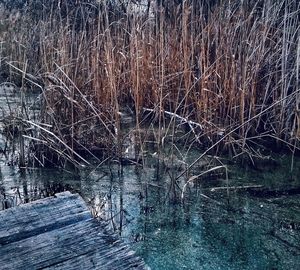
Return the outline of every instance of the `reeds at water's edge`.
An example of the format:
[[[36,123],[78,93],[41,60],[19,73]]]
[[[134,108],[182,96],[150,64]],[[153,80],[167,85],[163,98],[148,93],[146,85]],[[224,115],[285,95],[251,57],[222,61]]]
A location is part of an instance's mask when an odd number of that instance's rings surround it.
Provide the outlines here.
[[[199,1],[109,1],[55,1],[42,4],[30,0],[20,9],[10,9],[9,0],[1,7],[0,38],[0,65],[3,78],[13,81],[18,77],[25,79],[28,86],[37,87],[42,91],[43,103],[40,124],[35,124],[34,128],[38,129],[39,136],[35,141],[35,150],[45,146],[67,160],[82,159],[76,156],[76,151],[83,148],[90,152],[93,147],[104,148],[113,155],[121,156],[122,141],[120,113],[127,105],[134,113],[138,131],[144,114],[152,111],[155,115],[160,130],[165,129],[172,130],[167,117],[176,125],[178,120],[184,121],[192,135],[192,142],[217,150],[225,149],[235,156],[242,152],[252,154],[254,144],[268,145],[270,141],[285,145],[293,151],[299,150],[300,126],[300,77],[299,73],[300,59],[300,2],[295,0],[271,1],[266,0],[252,1]],[[157,138],[159,145],[163,144],[164,134],[159,134]],[[142,140],[142,133],[137,136]]]

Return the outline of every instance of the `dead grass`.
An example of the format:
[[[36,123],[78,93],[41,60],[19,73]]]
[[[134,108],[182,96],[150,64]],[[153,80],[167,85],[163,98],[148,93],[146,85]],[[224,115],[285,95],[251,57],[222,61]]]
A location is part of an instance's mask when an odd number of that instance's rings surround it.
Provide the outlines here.
[[[273,1],[248,1],[213,2],[209,5],[202,1],[168,1],[164,4],[153,1],[150,9],[146,6],[137,12],[137,5],[130,1],[128,5],[114,5],[110,2],[80,1],[72,5],[65,1],[59,1],[60,7],[53,1],[39,10],[29,5],[26,10],[13,13],[3,11],[6,19],[1,23],[1,67],[5,67],[11,80],[26,64],[27,82],[41,87],[44,99],[41,121],[51,126],[50,132],[62,140],[54,143],[43,134],[42,140],[47,140],[49,145],[56,149],[60,147],[72,157],[78,148],[97,146],[109,149],[112,155],[121,155],[120,112],[127,105],[134,111],[137,128],[145,108],[156,112],[159,129],[167,128],[166,112],[178,116],[170,118],[174,121],[179,117],[200,124],[202,129],[194,130],[194,141],[209,147],[217,145],[214,149],[226,149],[237,156],[241,151],[250,152],[252,143],[263,143],[270,138],[279,145],[283,142],[291,149],[299,147],[300,123],[299,69],[300,49],[299,28],[300,4],[296,0]],[[161,133],[157,138],[160,145],[164,137]]]

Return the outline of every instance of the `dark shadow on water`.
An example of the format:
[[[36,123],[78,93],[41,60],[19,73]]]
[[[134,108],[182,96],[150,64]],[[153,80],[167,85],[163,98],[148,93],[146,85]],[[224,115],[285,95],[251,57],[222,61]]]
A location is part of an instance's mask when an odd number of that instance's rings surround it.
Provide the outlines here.
[[[79,192],[92,207],[94,215],[107,220],[115,231],[127,242],[133,247],[152,269],[300,269],[300,194],[281,194],[274,196],[262,197],[246,192],[230,191],[229,208],[226,194],[223,190],[211,192],[209,188],[219,183],[215,181],[200,183],[190,187],[184,204],[168,199],[171,183],[167,173],[163,173],[157,178],[155,166],[145,170],[138,169],[134,166],[124,166],[122,176],[112,167],[102,167],[94,171],[83,171],[76,174],[71,174],[56,170],[38,169],[21,172],[17,169],[1,163],[0,189],[1,193],[1,205],[2,209],[50,196],[58,192],[69,190],[73,192]],[[248,171],[243,174],[237,171],[231,178],[231,185],[240,185],[242,181],[255,184],[260,181],[270,181],[274,184],[274,176],[272,172],[260,174]],[[298,177],[294,180],[298,183]]]

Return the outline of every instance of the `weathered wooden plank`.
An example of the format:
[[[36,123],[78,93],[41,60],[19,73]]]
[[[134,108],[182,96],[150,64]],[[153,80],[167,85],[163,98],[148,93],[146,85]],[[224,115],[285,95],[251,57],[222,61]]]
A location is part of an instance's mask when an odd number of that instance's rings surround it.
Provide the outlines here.
[[[131,251],[128,246],[118,239],[108,228],[106,223],[93,219],[89,210],[80,196],[67,192],[56,195],[56,198],[51,198],[45,199],[0,212],[0,268],[4,270],[13,269],[123,269],[146,269],[144,262]]]
[[[10,269],[77,269],[78,265],[85,265],[85,267],[80,269],[144,269],[144,263],[132,253],[126,245],[118,240],[115,236],[110,234],[104,226],[99,221],[93,220],[83,221],[28,238],[5,245],[1,249],[0,264],[3,270]]]
[[[12,242],[44,232],[83,220],[91,219],[92,217],[88,208],[81,197],[77,194],[72,194],[69,192],[64,192],[57,196],[41,200],[9,209],[4,211],[0,211],[0,246]]]

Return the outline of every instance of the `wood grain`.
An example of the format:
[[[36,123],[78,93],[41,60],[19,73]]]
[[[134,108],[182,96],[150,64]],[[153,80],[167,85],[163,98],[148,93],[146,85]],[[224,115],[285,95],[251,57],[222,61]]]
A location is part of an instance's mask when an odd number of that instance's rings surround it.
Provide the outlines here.
[[[56,195],[56,197],[44,199],[0,212],[0,265],[2,270],[15,269],[146,269],[144,262],[131,251],[129,247],[124,243],[110,230],[105,222],[100,221],[93,219],[89,210],[82,198],[78,195],[65,192]]]

